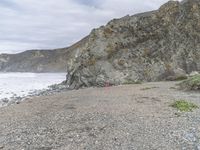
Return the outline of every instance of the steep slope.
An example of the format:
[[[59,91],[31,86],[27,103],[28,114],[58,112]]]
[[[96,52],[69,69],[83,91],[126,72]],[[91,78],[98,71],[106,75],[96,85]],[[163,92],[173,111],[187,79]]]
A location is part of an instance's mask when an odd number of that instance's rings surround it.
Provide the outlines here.
[[[138,80],[147,81],[154,81],[170,79],[190,73],[193,71],[200,71],[200,0],[185,0],[181,2],[175,1],[170,1],[162,6],[158,10],[130,16],[126,16],[120,19],[115,19],[111,21],[106,25],[92,31],[87,42],[81,47],[78,48],[73,58],[69,61],[67,66],[68,72],[68,77],[67,84],[73,88],[78,88],[84,86],[104,86],[108,84],[119,84],[138,81]]]
[[[70,47],[66,48],[51,50],[33,50],[27,51],[17,54],[1,54],[0,57],[0,71],[3,72],[66,72],[66,65],[69,60],[75,54],[73,54],[77,48],[82,46],[87,40],[87,37],[86,37]]]

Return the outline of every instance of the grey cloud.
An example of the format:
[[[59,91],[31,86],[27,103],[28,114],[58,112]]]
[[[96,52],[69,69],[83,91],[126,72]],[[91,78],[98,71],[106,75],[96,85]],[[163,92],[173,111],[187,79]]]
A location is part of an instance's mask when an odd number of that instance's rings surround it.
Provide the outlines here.
[[[43,0],[44,1],[36,0],[8,0],[4,1],[0,1],[0,10],[1,8],[0,17],[1,18],[0,25],[0,53],[6,52],[10,52],[10,53],[23,51],[29,49],[51,49],[59,47],[66,47],[79,40],[88,34],[92,29],[97,27],[106,23],[111,19],[121,17],[130,14],[130,15],[141,12],[155,9],[168,0],[144,0],[140,1],[136,0],[99,0],[95,1],[87,0]]]

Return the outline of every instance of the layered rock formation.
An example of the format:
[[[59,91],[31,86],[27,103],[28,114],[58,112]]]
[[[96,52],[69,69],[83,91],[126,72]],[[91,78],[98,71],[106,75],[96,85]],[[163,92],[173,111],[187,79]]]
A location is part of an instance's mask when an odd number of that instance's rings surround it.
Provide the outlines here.
[[[170,1],[159,8],[158,10],[121,18],[112,20],[105,26],[93,30],[82,46],[75,49],[73,58],[67,63],[68,78],[66,82],[70,87],[75,88],[93,86],[103,86],[111,84],[120,84],[139,81],[156,81],[170,79],[174,79],[194,71],[200,71],[200,0],[185,0],[181,2],[175,1]]]

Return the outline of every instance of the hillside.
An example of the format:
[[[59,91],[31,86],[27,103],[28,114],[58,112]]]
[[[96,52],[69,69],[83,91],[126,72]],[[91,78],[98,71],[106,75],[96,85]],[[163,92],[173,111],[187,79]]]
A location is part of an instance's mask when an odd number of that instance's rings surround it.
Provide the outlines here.
[[[0,54],[0,71],[3,72],[66,72],[66,67],[67,61],[72,57],[70,56],[74,56],[74,49],[78,49],[77,48],[82,46],[82,45],[87,39],[87,37],[86,37],[70,47],[66,48],[51,50],[31,50],[16,54]]]
[[[105,26],[93,30],[89,36],[88,42],[81,48],[77,50],[76,57],[74,56],[68,65],[68,79],[67,84],[73,88],[95,86],[115,85],[127,83],[133,83],[141,81],[175,80],[181,78],[194,71],[200,71],[200,28],[199,30],[200,22],[200,0],[185,0],[181,2],[175,1],[170,1],[163,5],[157,10],[134,15],[112,20]]]

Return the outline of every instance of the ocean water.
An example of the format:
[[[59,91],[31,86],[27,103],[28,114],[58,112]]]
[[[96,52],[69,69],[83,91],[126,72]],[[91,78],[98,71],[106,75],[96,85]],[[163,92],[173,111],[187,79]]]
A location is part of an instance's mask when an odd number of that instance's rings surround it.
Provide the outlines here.
[[[10,99],[14,97],[23,97],[28,95],[36,90],[41,90],[49,88],[47,87],[53,84],[60,83],[65,80],[66,76],[66,73],[0,73],[0,106],[1,104],[3,99],[7,98]]]

